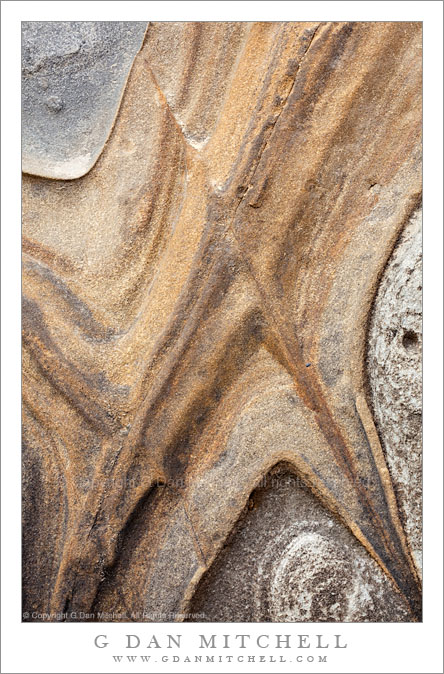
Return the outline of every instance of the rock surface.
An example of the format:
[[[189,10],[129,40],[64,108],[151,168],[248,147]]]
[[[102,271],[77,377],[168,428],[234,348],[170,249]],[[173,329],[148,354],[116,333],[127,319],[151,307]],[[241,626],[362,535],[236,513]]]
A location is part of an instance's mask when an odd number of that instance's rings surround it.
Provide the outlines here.
[[[402,233],[381,280],[373,311],[369,334],[368,371],[375,417],[397,496],[403,521],[417,566],[421,570],[422,560],[422,353],[422,251],[421,212],[414,213]]]
[[[143,22],[63,22],[58,21],[44,22],[22,22],[22,167],[25,172],[56,179],[71,179],[80,177],[89,171],[96,161],[110,133],[134,56],[141,47],[147,24]]]
[[[399,622],[411,620],[408,609],[377,564],[344,526],[325,510],[297,476],[279,465],[251,495],[246,511],[238,522],[224,548],[200,584],[194,596],[190,609],[198,622],[250,622]]]
[[[319,566],[313,543],[348,567],[335,546],[339,540],[356,552],[357,583],[366,588],[371,600],[354,608],[340,587],[341,607],[316,598],[317,612],[360,620],[420,620],[421,585],[388,467],[367,398],[367,327],[379,281],[402,230],[421,200],[421,23],[279,23],[152,24],[134,61],[112,132],[92,170],[78,180],[52,180],[25,174],[23,181],[23,249],[24,611],[46,611],[50,620],[70,620],[80,610],[97,619],[98,612],[114,612],[114,620],[182,620],[198,586],[220,552],[258,484],[276,465],[286,462],[313,494],[304,511],[318,522],[334,521],[334,542],[313,529],[303,533],[314,574]],[[281,549],[292,549],[289,567],[283,557],[268,573],[288,578],[304,553],[291,530],[283,534]],[[297,619],[301,607],[282,596],[268,615]],[[385,575],[368,586],[367,571],[377,565]]]
[[[245,509],[216,560],[201,582],[193,598],[190,611],[195,621],[224,622],[272,621],[281,622],[344,622],[409,621],[409,613],[377,565],[343,526],[329,514],[307,489],[302,481],[288,469],[276,467],[252,494]],[[376,422],[388,463],[406,532],[418,570],[421,571],[422,549],[422,444],[421,439],[422,403],[421,367],[422,337],[422,257],[421,212],[416,211],[405,226],[382,276],[372,313],[369,334],[367,367]]]

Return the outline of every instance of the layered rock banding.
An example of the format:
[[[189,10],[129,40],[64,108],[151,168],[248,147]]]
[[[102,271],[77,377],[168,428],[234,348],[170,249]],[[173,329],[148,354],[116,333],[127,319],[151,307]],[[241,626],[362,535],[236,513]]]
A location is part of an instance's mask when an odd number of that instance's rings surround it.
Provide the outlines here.
[[[230,619],[209,598],[223,575],[223,560],[256,497],[258,484],[277,466],[301,480],[300,493],[266,495],[265,502],[283,497],[293,521],[277,533],[265,506],[259,532],[280,544],[261,563],[263,580],[252,586],[256,595],[246,620],[420,620],[421,587],[418,563],[418,514],[409,504],[409,482],[401,477],[405,440],[392,442],[397,393],[387,393],[383,364],[373,346],[387,306],[398,293],[378,286],[398,250],[405,224],[414,221],[421,201],[421,25],[416,23],[156,23],[148,25],[141,49],[135,57],[112,130],[94,166],[81,178],[24,174],[23,183],[24,610],[68,618],[75,612],[143,615],[144,620],[183,620],[193,607],[223,620],[238,619],[234,603]],[[352,552],[356,573],[353,599],[337,586],[328,555],[342,559],[341,544]],[[305,558],[333,596],[313,597],[312,581],[297,574]],[[406,322],[400,340],[411,354],[417,329]],[[287,597],[278,590],[290,577],[294,594]],[[295,499],[299,499],[304,524],[294,521]],[[303,607],[294,599],[302,587],[308,598]],[[384,408],[389,398],[392,406],[387,424]]]

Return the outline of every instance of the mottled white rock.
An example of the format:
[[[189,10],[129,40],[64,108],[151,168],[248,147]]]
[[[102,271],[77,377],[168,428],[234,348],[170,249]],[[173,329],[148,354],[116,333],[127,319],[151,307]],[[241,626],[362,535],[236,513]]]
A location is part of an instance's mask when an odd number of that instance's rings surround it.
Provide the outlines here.
[[[383,274],[375,302],[369,330],[368,372],[375,419],[380,437],[388,462],[406,532],[416,564],[421,568],[422,453],[422,382],[421,375],[422,331],[422,257],[421,212],[416,210],[405,227]]]

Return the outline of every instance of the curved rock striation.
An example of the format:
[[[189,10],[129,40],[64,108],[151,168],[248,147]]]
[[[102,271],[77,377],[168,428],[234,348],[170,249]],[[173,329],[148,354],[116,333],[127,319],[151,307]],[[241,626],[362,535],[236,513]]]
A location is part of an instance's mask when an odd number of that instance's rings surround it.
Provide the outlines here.
[[[381,275],[403,228],[421,200],[421,23],[270,23],[151,24],[135,58],[111,134],[92,170],[78,180],[53,180],[26,174],[23,180],[23,348],[25,545],[30,566],[24,577],[24,609],[69,620],[73,612],[116,612],[129,619],[182,620],[201,580],[219,554],[259,482],[282,461],[301,478],[337,532],[362,562],[356,583],[378,567],[381,585],[370,591],[372,608],[328,607],[324,600],[314,601],[331,619],[421,619],[421,586],[386,458],[366,397],[367,325]],[[295,561],[269,571],[279,588],[316,545],[328,555],[335,541],[309,543],[303,530],[278,544]],[[291,599],[280,598],[269,611],[269,619],[305,619]],[[380,604],[387,585],[396,596],[390,618]],[[42,495],[37,510],[31,508],[35,484]]]
[[[282,464],[271,471],[252,494],[246,508],[221,552],[199,585],[193,598],[189,612],[194,621],[223,622],[380,622],[399,622],[411,620],[410,612],[381,569],[345,527],[323,507],[292,470]]]
[[[193,598],[189,612],[191,621],[209,621],[344,622],[409,621],[409,613],[378,566],[343,526],[327,512],[308,490],[299,477],[283,465],[272,470],[252,494],[246,507],[217,558],[200,583]],[[421,211],[414,212],[402,232],[382,276],[371,315],[368,340],[367,368],[370,387],[370,399],[400,508],[400,513],[417,568],[421,573],[422,543],[421,528],[422,482],[421,421],[422,269]]]

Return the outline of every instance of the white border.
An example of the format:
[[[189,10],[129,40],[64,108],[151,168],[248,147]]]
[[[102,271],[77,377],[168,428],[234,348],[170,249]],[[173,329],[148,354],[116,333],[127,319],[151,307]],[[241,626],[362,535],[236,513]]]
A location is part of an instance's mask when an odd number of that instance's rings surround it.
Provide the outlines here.
[[[442,428],[441,424],[442,404],[442,183],[442,2],[137,2],[5,2],[2,6],[2,320],[3,335],[2,399],[4,404],[2,434],[3,574],[2,578],[3,672],[112,672],[117,671],[194,672],[275,672],[442,672],[441,654],[442,632]],[[424,420],[424,540],[424,622],[420,624],[343,624],[334,625],[224,624],[184,625],[114,624],[21,624],[20,619],[20,220],[20,20],[383,20],[424,21],[424,223]],[[163,651],[156,655],[158,662],[142,666],[126,664],[112,665],[110,649],[94,649],[93,639],[96,634],[107,634],[113,645],[112,652],[123,653],[118,647],[125,633],[150,634],[182,634],[185,645],[180,652],[182,658],[189,649],[194,653],[198,633],[213,634],[342,634],[349,645],[344,651],[331,651],[327,664],[218,663],[199,666],[161,664],[160,657],[173,651]],[[255,648],[246,654],[264,655],[264,651]],[[244,654],[232,648],[230,655]],[[270,651],[275,656],[286,652]],[[293,657],[305,651],[291,652]]]

